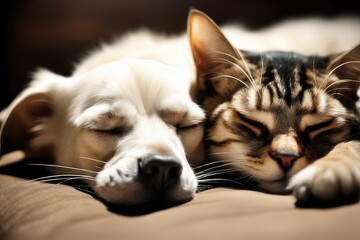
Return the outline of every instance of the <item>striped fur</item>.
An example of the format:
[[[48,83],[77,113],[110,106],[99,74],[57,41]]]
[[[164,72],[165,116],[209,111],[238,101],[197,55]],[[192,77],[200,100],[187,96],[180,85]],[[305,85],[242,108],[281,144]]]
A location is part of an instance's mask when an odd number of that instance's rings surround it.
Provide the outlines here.
[[[360,189],[360,130],[359,113],[355,106],[358,99],[356,92],[359,86],[360,74],[360,45],[346,53],[336,56],[306,56],[298,53],[277,51],[259,52],[237,51],[229,42],[211,19],[199,12],[195,12],[190,20],[190,38],[195,61],[198,71],[198,83],[200,90],[200,101],[208,116],[208,120],[206,128],[208,153],[211,160],[227,163],[231,169],[236,171],[235,179],[247,177],[255,181],[259,189],[274,193],[285,193],[292,189],[299,200],[308,200],[310,196],[328,201],[358,193]],[[305,180],[317,178],[310,174],[300,180],[294,178],[299,184],[292,182],[287,189],[290,181],[298,173],[317,165],[314,161],[327,164],[334,151],[338,152],[338,146],[345,150],[344,143],[348,144],[355,154],[351,155],[344,152],[344,163],[350,161],[349,167],[345,173],[334,174],[334,179],[339,182],[352,176],[355,181],[347,181],[350,191],[344,193],[338,185],[325,189]],[[321,186],[330,181],[327,175],[318,174]],[[336,171],[336,167],[329,170]]]

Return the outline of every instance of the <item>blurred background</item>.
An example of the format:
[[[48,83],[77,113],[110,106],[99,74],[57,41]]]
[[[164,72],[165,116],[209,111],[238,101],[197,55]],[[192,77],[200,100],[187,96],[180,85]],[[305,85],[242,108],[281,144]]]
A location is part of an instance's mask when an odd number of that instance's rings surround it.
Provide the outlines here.
[[[193,7],[206,13],[218,24],[230,22],[239,22],[252,29],[257,29],[284,19],[307,16],[335,17],[341,15],[353,15],[360,16],[360,1],[352,0],[2,0],[1,13],[2,20],[1,55],[3,59],[0,87],[1,91],[1,109],[7,105],[29,82],[31,73],[38,67],[45,67],[59,74],[70,75],[74,63],[90,48],[95,46],[101,40],[107,40],[128,31],[143,27],[164,33],[178,33],[185,30],[188,11]]]

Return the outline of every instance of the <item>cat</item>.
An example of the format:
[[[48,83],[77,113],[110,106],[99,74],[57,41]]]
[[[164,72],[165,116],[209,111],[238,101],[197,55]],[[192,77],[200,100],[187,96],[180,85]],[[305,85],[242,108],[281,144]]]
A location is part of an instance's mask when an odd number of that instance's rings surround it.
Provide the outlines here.
[[[270,193],[283,194],[292,192],[299,202],[310,202],[314,200],[327,203],[340,200],[358,198],[360,187],[360,128],[359,109],[355,106],[358,99],[356,91],[360,85],[360,44],[343,53],[317,56],[288,51],[267,50],[262,52],[239,50],[230,43],[234,38],[227,38],[216,24],[205,13],[195,10],[189,16],[189,37],[197,72],[197,82],[199,90],[199,103],[207,113],[206,134],[206,146],[210,162],[220,163],[225,168],[224,172],[233,172],[235,182],[245,178],[256,184],[254,188]]]

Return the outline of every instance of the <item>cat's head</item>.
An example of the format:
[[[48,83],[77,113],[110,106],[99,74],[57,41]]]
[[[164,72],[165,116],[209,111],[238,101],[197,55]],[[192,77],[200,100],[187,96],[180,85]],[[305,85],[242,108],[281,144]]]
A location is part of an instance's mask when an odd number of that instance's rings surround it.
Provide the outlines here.
[[[207,145],[210,158],[223,162],[240,173],[255,180],[261,189],[271,192],[284,192],[289,178],[312,162],[324,156],[338,143],[359,136],[359,122],[356,104],[360,78],[360,45],[343,54],[328,56],[306,56],[298,53],[274,51],[268,52],[251,52],[235,49],[212,20],[199,11],[193,10],[189,16],[189,33],[192,50],[197,69],[197,74],[200,102],[207,113]]]

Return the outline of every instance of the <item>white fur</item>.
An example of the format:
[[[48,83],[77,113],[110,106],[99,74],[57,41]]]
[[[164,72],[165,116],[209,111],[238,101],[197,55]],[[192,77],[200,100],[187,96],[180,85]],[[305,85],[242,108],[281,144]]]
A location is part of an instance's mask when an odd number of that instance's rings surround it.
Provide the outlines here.
[[[32,150],[41,149],[47,146],[52,146],[55,164],[79,169],[68,171],[73,174],[91,175],[94,180],[85,179],[102,198],[113,203],[131,205],[156,200],[160,195],[139,180],[139,160],[148,155],[153,155],[172,158],[180,162],[182,169],[178,184],[164,193],[163,199],[175,202],[187,201],[193,197],[197,188],[197,179],[188,161],[195,165],[202,161],[202,144],[203,130],[200,124],[204,118],[204,112],[191,100],[190,91],[194,78],[193,63],[183,56],[192,57],[185,52],[190,50],[183,42],[183,38],[162,37],[150,32],[140,31],[109,45],[105,45],[87,57],[76,68],[73,75],[67,78],[42,70],[34,75],[34,80],[30,85],[2,114],[4,123],[2,127],[3,132],[20,103],[33,94],[40,93],[49,97],[52,115],[41,118],[40,124],[34,124],[33,131],[42,130],[31,142]],[[103,131],[125,126],[131,130],[121,135],[111,135]],[[177,130],[177,126],[187,127],[192,125],[199,125],[189,130]],[[166,116],[175,116],[176,123],[166,122]],[[98,172],[98,167],[103,168]]]
[[[336,199],[340,196],[345,197],[351,196],[354,192],[357,193],[360,188],[360,169],[358,160],[359,154],[358,147],[358,143],[349,142],[340,144],[335,147],[330,154],[318,160],[293,176],[287,188],[292,191],[298,200],[303,201],[307,201],[313,197],[324,201],[328,201]],[[352,149],[348,148],[347,144],[353,144]]]

